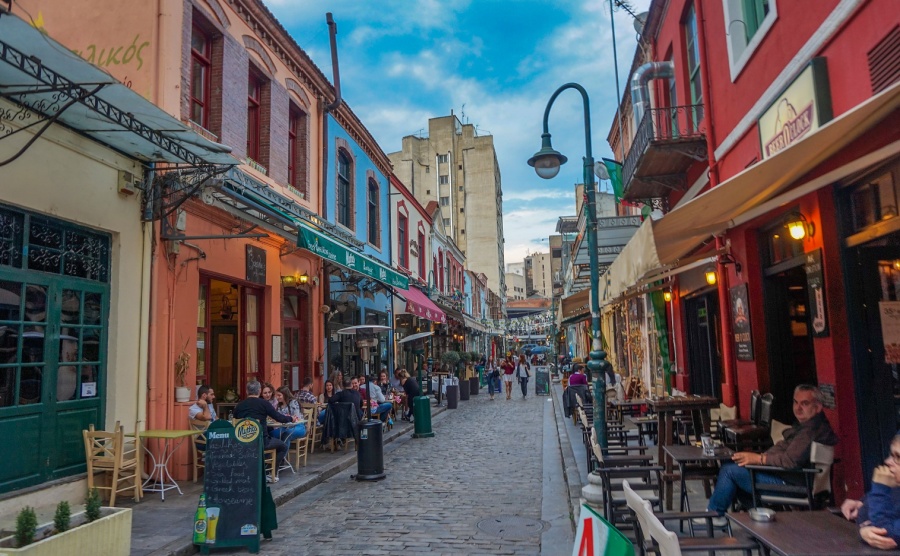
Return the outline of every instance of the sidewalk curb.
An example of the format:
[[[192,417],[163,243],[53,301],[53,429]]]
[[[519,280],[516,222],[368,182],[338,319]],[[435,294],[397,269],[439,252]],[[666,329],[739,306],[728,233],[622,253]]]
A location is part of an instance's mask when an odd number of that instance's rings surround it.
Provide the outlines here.
[[[563,413],[563,406],[561,396],[561,386],[559,392],[553,387],[556,383],[551,382],[551,391],[553,395],[553,403],[559,440],[559,446],[564,465],[562,470],[564,479],[568,485],[569,493],[570,518],[574,528],[580,512],[580,504],[581,492],[583,485],[581,481],[573,450],[570,443],[568,434],[565,428],[565,417]]]
[[[356,462],[355,452],[348,452],[346,456],[337,461],[334,465],[318,473],[309,475],[306,479],[299,482],[282,492],[273,495],[276,507],[282,506],[291,500],[353,466]],[[198,549],[194,545],[190,536],[174,541],[152,552],[149,556],[189,556],[197,553]],[[403,429],[384,437],[384,446],[396,441],[405,442],[411,440],[415,425],[407,424]],[[432,406],[432,422],[436,416],[446,413],[447,407]]]

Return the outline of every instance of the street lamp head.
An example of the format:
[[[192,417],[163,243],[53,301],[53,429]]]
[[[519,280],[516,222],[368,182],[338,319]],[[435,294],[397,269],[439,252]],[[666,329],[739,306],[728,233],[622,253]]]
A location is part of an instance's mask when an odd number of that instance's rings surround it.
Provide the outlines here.
[[[544,179],[551,179],[557,175],[562,164],[566,163],[567,157],[556,151],[552,148],[551,141],[551,135],[548,133],[542,133],[542,146],[541,150],[534,154],[527,162],[530,166],[534,167],[538,176]]]

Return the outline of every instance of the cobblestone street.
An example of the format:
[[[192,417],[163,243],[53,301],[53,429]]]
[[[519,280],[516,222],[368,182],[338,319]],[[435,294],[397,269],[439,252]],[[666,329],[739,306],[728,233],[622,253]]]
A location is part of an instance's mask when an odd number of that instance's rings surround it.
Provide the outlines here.
[[[386,479],[379,482],[358,482],[350,478],[356,470],[355,466],[292,500],[278,510],[280,524],[273,541],[263,543],[262,554],[302,554],[563,554],[571,552],[572,531],[568,524],[567,508],[557,513],[553,526],[547,508],[568,506],[562,481],[543,481],[544,471],[561,478],[553,405],[546,396],[522,399],[519,391],[508,402],[502,395],[492,402],[484,390],[452,411],[446,411],[434,420],[435,438],[401,440],[386,447],[385,462]],[[544,455],[557,462],[555,469],[545,469]]]

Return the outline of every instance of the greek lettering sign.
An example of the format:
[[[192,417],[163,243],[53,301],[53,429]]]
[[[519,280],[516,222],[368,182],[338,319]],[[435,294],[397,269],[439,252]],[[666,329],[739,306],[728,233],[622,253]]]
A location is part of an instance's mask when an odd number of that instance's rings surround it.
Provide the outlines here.
[[[221,547],[248,546],[253,553],[259,550],[259,529],[263,483],[262,436],[261,428],[258,421],[247,419],[238,421],[234,427],[226,420],[219,420],[212,423],[205,433],[207,439],[205,459],[204,488],[206,503],[207,522],[205,543],[200,551],[207,555],[211,548]]]
[[[253,283],[262,284],[266,284],[266,253],[264,249],[248,244],[246,247],[246,280]]]
[[[408,278],[397,272],[358,253],[351,250],[319,232],[300,224],[298,236],[298,246],[311,252],[325,259],[377,280],[385,284],[404,289],[409,289],[409,282]]]
[[[747,283],[730,288],[732,324],[736,356],[738,360],[751,361],[754,359],[750,321],[748,294]]]
[[[825,337],[829,335],[826,311],[826,305],[823,267],[822,262],[821,249],[816,250],[805,254],[805,259],[804,269],[806,273],[810,307],[810,319],[813,337]]]
[[[758,121],[760,141],[763,158],[768,158],[810,134],[833,118],[825,58],[814,58],[810,63],[770,106]]]

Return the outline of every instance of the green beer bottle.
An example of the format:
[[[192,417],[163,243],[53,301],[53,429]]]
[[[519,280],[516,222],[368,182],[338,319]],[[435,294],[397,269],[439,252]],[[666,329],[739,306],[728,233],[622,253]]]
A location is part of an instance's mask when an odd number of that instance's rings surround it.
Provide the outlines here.
[[[193,543],[196,544],[205,544],[207,537],[207,516],[205,494],[201,494],[199,504],[195,516],[194,524]]]

